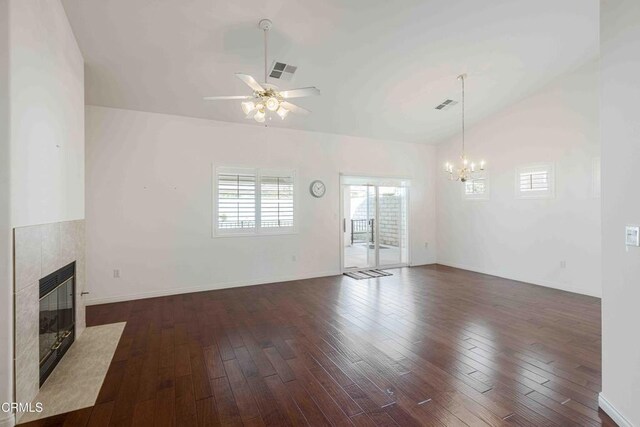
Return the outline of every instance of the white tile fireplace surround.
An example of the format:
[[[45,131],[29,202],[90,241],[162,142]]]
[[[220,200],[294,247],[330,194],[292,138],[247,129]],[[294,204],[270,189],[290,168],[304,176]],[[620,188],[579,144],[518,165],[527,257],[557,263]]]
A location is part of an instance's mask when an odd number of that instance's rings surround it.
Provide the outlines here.
[[[14,228],[14,291],[15,313],[14,348],[15,401],[20,402],[32,402],[39,390],[39,295],[39,280],[53,272],[75,261],[75,294],[75,335],[77,340],[85,326],[85,307],[81,293],[85,287],[85,227],[84,220],[79,220]],[[22,414],[17,414],[16,419],[20,420]]]

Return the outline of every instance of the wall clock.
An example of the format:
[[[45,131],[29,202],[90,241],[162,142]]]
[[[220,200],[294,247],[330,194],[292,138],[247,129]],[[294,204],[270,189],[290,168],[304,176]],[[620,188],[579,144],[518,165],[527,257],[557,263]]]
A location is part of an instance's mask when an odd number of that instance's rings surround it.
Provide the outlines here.
[[[326,191],[326,187],[324,183],[319,180],[315,180],[311,183],[310,188],[310,192],[314,197],[319,198],[323,197]]]

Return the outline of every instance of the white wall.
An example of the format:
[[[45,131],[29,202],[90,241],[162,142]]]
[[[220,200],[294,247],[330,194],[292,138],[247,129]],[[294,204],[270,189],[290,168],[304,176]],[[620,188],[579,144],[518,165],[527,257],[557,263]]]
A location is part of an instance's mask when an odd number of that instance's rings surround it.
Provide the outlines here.
[[[12,221],[14,227],[79,219],[84,218],[84,66],[82,57],[60,1],[12,0],[10,4],[11,34],[10,60],[11,64],[10,90],[11,110]]]
[[[0,314],[0,402],[13,402],[13,315],[12,228],[22,226],[84,218],[84,66],[82,58],[61,3],[57,0],[0,0],[0,243]],[[14,421],[11,414],[0,413],[0,426],[12,425]]]
[[[601,46],[602,82],[601,105],[602,140],[602,172],[603,194],[602,206],[603,284],[603,390],[601,394],[601,405],[612,416],[620,415],[626,418],[628,425],[640,426],[640,344],[637,331],[640,320],[640,248],[626,248],[624,244],[625,225],[640,225],[640,200],[637,189],[637,171],[640,164],[640,125],[637,103],[640,97],[640,4],[637,0],[602,1],[601,20]],[[624,422],[618,418],[618,423],[624,427]]]
[[[201,289],[210,289],[340,273],[339,173],[410,177],[412,181],[411,196],[412,264],[432,263],[435,259],[435,217],[434,148],[416,144],[387,142],[329,134],[260,127],[149,113],[89,106],[86,111],[87,143],[87,279],[90,289],[90,303],[127,299]],[[212,165],[293,168],[297,170],[299,191],[299,233],[295,235],[212,238]],[[323,199],[315,199],[308,192],[308,184],[315,179],[322,179],[328,187]],[[113,279],[113,269],[119,269],[121,278]]]
[[[10,204],[10,171],[9,92],[9,0],[0,0],[0,344],[0,402],[10,401],[13,395],[13,383],[12,379],[13,371],[13,310],[12,303],[13,299],[12,272],[12,250]],[[13,419],[11,414],[0,413],[0,426],[12,425]]]
[[[481,122],[467,130],[468,158],[487,161],[490,180],[490,200],[462,200],[462,183],[448,181],[442,167],[446,161],[458,161],[460,154],[460,137],[454,138],[438,147],[437,221],[438,263],[585,294],[601,296],[600,243],[600,199],[593,196],[593,162],[600,154],[598,100],[598,63],[594,62],[560,79],[538,93]],[[515,169],[523,163],[555,162],[556,198],[545,200],[524,200],[515,198]],[[473,96],[473,79],[469,77],[467,97]],[[453,109],[442,113],[459,115],[459,109]],[[561,261],[566,261],[566,268],[561,268]]]

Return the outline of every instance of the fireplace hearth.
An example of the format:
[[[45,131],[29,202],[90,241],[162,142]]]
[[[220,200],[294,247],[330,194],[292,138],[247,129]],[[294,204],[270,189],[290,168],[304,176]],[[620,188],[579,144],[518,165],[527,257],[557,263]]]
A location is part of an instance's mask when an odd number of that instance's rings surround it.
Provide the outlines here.
[[[74,262],[39,280],[39,293],[40,297],[39,304],[39,349],[40,371],[40,385],[43,384],[75,339],[75,262]]]

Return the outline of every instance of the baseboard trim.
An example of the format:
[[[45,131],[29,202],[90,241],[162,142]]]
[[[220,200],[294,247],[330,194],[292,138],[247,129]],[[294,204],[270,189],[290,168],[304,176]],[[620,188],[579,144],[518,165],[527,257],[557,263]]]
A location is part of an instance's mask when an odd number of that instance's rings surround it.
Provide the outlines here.
[[[0,419],[0,427],[13,427],[16,425],[15,416],[13,413],[5,413],[1,414],[4,415]]]
[[[632,423],[617,410],[604,396],[601,391],[598,396],[598,404],[601,409],[614,421],[621,427],[634,427]]]
[[[277,277],[266,279],[259,279],[218,283],[200,286],[166,289],[154,291],[108,297],[87,298],[85,301],[86,306],[128,301],[182,294],[225,289],[240,287],[260,285],[274,283],[325,277],[340,275],[342,273],[338,270],[331,270],[329,271],[303,274],[294,276]]]
[[[534,278],[521,276],[505,275],[504,273],[487,270],[486,269],[452,262],[438,260],[437,264],[470,271],[493,276],[540,286],[593,297],[601,298],[601,295],[584,291],[583,289],[576,288],[566,284],[562,283],[549,282]]]
[[[430,262],[419,263],[413,264],[411,263],[407,266],[410,268],[415,267],[428,266],[432,266],[438,264],[434,261],[430,261]]]

